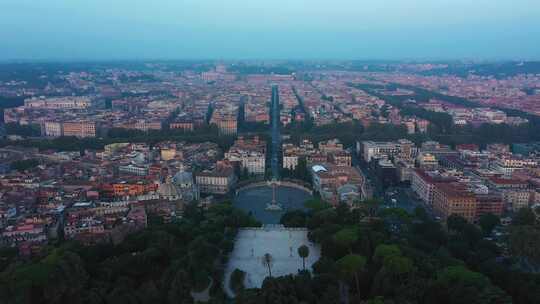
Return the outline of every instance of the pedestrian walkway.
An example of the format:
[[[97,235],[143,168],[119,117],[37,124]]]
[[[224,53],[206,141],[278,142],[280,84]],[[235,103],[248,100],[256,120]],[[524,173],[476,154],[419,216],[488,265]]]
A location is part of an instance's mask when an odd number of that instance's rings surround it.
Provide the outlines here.
[[[308,230],[305,228],[287,228],[280,225],[266,225],[260,228],[248,228],[239,230],[225,273],[224,288],[229,296],[235,296],[229,287],[230,275],[236,268],[246,272],[245,288],[260,288],[264,280],[268,275],[268,270],[262,261],[263,256],[268,252],[272,257],[272,264],[271,268],[272,276],[282,276],[290,274],[295,274],[302,269],[302,260],[298,254],[298,248],[303,245],[308,246],[310,252],[306,262],[306,268],[310,271],[312,265],[320,258],[320,249],[318,245],[310,242],[307,236]]]

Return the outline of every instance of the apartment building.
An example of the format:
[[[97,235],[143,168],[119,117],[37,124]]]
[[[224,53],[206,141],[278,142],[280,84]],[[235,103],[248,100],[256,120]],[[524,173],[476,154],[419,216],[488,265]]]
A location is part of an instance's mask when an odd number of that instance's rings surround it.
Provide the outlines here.
[[[441,218],[446,219],[451,215],[455,214],[461,216],[470,222],[474,222],[476,218],[477,200],[475,194],[469,191],[465,185],[458,183],[438,183],[433,189],[433,208],[436,214],[442,217]]]
[[[129,164],[127,165],[123,165],[118,167],[119,172],[123,174],[134,175],[140,176],[144,176],[148,175],[149,171],[149,166],[143,165],[139,165]]]
[[[424,152],[420,152],[416,159],[419,168],[430,171],[438,169],[439,165],[439,163],[437,159],[434,154]]]
[[[529,207],[534,195],[532,189],[530,189],[528,181],[525,181],[513,178],[506,178],[492,177],[488,179],[488,185],[494,189],[502,192],[502,197],[506,208],[516,211],[522,208]]]
[[[246,170],[250,174],[264,174],[266,167],[266,141],[260,140],[258,136],[248,139],[241,136],[235,141],[233,146],[225,154],[225,159],[233,163],[237,163],[241,170]]]
[[[90,121],[69,121],[67,122],[63,122],[62,127],[63,132],[63,136],[73,136],[82,138],[91,137],[96,137],[96,122]]]
[[[319,163],[321,164],[316,164],[311,167],[311,172],[313,183],[313,189],[320,194],[323,199],[332,203],[335,204],[339,203],[343,198],[350,197],[357,197],[359,200],[362,196],[362,191],[361,191],[364,181],[362,176],[355,167],[338,166],[327,163]]]
[[[53,110],[72,109],[85,109],[91,106],[92,104],[90,97],[82,96],[69,96],[65,97],[38,98],[36,97],[24,100],[24,107],[31,109],[49,109]]]
[[[176,121],[169,124],[169,128],[172,129],[178,129],[186,131],[193,131],[194,129],[194,122],[192,121],[182,120],[184,121]]]
[[[59,137],[63,135],[63,127],[61,122],[48,121],[43,123],[41,128],[42,132],[42,135],[48,137]]]
[[[487,194],[476,194],[477,203],[476,216],[477,220],[481,216],[485,214],[493,214],[499,216],[503,215],[504,209],[504,205],[503,198],[501,193],[491,193]]]
[[[228,193],[232,188],[236,182],[237,178],[234,173],[234,170],[231,163],[226,162],[218,162],[218,163],[215,169],[211,171],[205,171],[197,173],[195,177],[201,193],[212,194],[219,194],[223,195]]]
[[[236,116],[227,116],[225,117],[224,117],[216,123],[221,134],[228,135],[235,135],[237,134],[238,124]]]
[[[537,167],[537,161],[521,158],[504,157],[499,159],[492,165],[492,169],[493,169],[503,174],[507,177],[510,177],[514,171],[525,168],[530,167]]]
[[[298,145],[291,143],[283,143],[282,146],[283,162],[282,166],[287,169],[294,170],[298,164],[300,158],[311,159],[311,155],[315,154],[317,152],[313,144],[310,140],[305,139]],[[325,162],[325,158],[318,161],[321,162]]]
[[[96,137],[97,130],[97,126],[96,122],[92,121],[66,121],[62,122],[52,121],[46,121],[41,125],[42,131],[42,135],[48,137],[73,136],[81,138]]]
[[[441,176],[438,172],[434,171],[427,171],[420,169],[415,169],[411,171],[411,188],[419,197],[423,202],[429,206],[433,206],[433,191],[436,184],[441,183],[446,183],[451,182],[456,180],[451,177],[445,177]]]
[[[232,106],[226,106],[226,107],[215,109],[210,120],[210,124],[215,124],[218,128],[220,134],[227,135],[236,135],[238,130],[238,107]]]
[[[412,142],[405,139],[401,139],[395,142],[381,142],[367,141],[357,142],[357,152],[362,154],[364,161],[369,162],[373,159],[399,157],[403,159],[413,159],[416,154],[417,150]]]

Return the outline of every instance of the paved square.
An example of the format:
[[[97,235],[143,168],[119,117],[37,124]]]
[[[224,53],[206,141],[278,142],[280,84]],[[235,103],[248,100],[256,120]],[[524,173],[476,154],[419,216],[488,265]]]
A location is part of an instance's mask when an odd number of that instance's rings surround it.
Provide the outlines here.
[[[229,296],[234,296],[229,287],[230,275],[236,268],[246,272],[246,279],[244,283],[246,288],[260,288],[264,280],[268,275],[268,271],[261,261],[264,254],[269,253],[273,256],[273,263],[271,270],[274,277],[290,274],[295,274],[302,269],[302,260],[298,254],[298,248],[302,245],[307,245],[309,248],[309,255],[306,259],[306,269],[311,270],[311,266],[320,258],[320,250],[319,246],[310,242],[307,237],[308,230],[305,228],[285,228],[280,225],[266,225],[262,228],[248,228],[239,230],[225,273],[224,287]]]

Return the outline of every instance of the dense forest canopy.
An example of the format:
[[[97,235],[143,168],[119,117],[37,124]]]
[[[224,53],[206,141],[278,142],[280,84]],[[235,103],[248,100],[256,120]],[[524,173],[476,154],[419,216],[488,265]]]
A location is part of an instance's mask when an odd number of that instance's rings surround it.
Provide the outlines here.
[[[0,303],[193,303],[190,292],[205,290],[213,280],[211,294],[217,299],[225,299],[220,286],[224,271],[219,265],[226,264],[228,253],[232,250],[237,229],[241,227],[253,227],[261,224],[229,204],[218,204],[205,211],[193,204],[188,206],[181,221],[165,224],[158,219],[153,219],[145,231],[131,235],[119,245],[105,244],[85,246],[75,242],[68,242],[52,246],[46,249],[46,255],[29,261],[17,261],[13,252],[6,250],[2,252],[0,280]]]
[[[447,228],[430,218],[423,209],[417,208],[412,215],[401,209],[382,209],[374,213],[370,206],[377,205],[379,201],[364,201],[352,210],[344,205],[334,208],[321,202],[312,201],[309,211],[291,211],[282,217],[282,224],[289,227],[308,227],[310,240],[321,245],[322,257],[313,265],[313,272],[300,270],[298,274],[281,277],[267,277],[261,289],[245,289],[242,283],[245,273],[236,270],[233,286],[237,294],[236,303],[340,303],[344,300],[354,303],[538,303],[540,299],[540,275],[521,272],[512,268],[513,259],[501,259],[501,249],[483,237],[488,232],[459,218],[449,220]],[[5,249],[1,252],[0,303],[193,303],[191,292],[204,290],[210,286],[211,303],[229,303],[222,289],[223,270],[233,246],[237,228],[261,225],[227,203],[212,206],[207,211],[191,204],[185,211],[184,218],[176,222],[165,224],[153,218],[148,229],[130,236],[120,245],[103,244],[86,247],[74,242],[51,245],[42,256],[29,261],[18,261],[14,251]],[[533,239],[537,238],[538,224],[527,209],[517,215],[512,231]],[[540,248],[526,241],[514,244],[515,254],[525,256]],[[490,227],[488,218],[485,227]]]

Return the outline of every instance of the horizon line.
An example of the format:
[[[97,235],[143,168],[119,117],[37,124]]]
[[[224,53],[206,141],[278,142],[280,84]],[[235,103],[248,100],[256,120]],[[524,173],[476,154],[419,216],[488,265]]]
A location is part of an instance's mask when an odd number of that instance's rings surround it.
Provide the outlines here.
[[[232,62],[255,61],[278,62],[278,61],[299,62],[354,62],[354,61],[378,63],[379,62],[397,62],[420,63],[434,63],[439,62],[443,63],[450,62],[470,62],[474,63],[479,62],[493,63],[502,62],[527,62],[529,63],[540,62],[540,58],[487,58],[469,58],[465,57],[457,58],[405,58],[361,58],[265,58],[261,57],[229,58],[219,58],[215,57],[199,58],[182,57],[174,58],[161,57],[121,58],[84,58],[44,58],[40,59],[36,58],[16,58],[0,59],[0,64],[12,63],[96,63],[119,62],[148,62],[152,61],[175,62]]]

